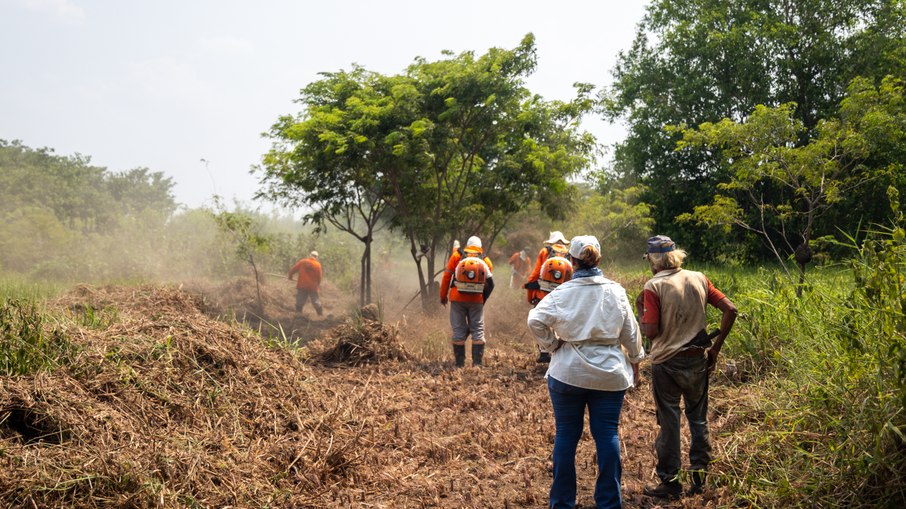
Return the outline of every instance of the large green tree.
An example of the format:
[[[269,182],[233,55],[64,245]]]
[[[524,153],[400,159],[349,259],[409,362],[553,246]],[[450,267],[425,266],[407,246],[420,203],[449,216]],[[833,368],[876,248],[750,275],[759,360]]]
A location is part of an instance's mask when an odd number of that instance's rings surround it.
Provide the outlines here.
[[[567,180],[589,164],[595,140],[579,128],[579,120],[592,106],[589,86],[577,84],[577,97],[571,102],[545,101],[527,89],[524,80],[537,65],[534,36],[529,35],[513,50],[493,48],[481,56],[466,52],[436,61],[417,59],[405,73],[412,86],[406,91],[416,103],[419,116],[393,143],[395,152],[413,163],[396,167],[390,177],[389,201],[396,212],[393,223],[406,234],[418,271],[424,302],[427,306],[430,285],[438,272],[435,268],[436,253],[447,254],[451,240],[477,234],[483,237],[485,250],[490,251],[497,236],[512,216],[536,201],[550,214],[562,213],[560,206],[573,192]]]
[[[652,204],[657,231],[674,236],[680,243],[695,244],[697,252],[717,253],[717,246],[727,246],[725,239],[716,239],[705,231],[676,226],[675,217],[711,200],[716,184],[726,181],[731,170],[716,154],[706,151],[675,151],[679,134],[665,130],[668,125],[696,125],[728,119],[742,122],[760,104],[772,106],[795,102],[794,118],[803,126],[795,143],[804,145],[815,135],[820,119],[833,116],[849,82],[857,75],[879,78],[896,67],[902,71],[902,42],[905,29],[903,0],[692,0],[684,2],[654,0],[638,28],[636,40],[630,49],[620,54],[611,89],[602,96],[605,116],[612,119],[623,118],[628,122],[628,137],[614,149],[616,165],[640,180],[648,189],[643,199]],[[765,189],[768,201],[772,201],[778,189]],[[747,238],[741,234],[734,239],[744,244]]]
[[[315,206],[312,219],[330,220],[363,203],[371,213],[387,206],[391,226],[404,234],[417,269],[423,306],[429,307],[438,254],[446,255],[452,239],[481,234],[487,251],[512,215],[532,203],[540,203],[552,214],[572,191],[567,179],[589,164],[595,140],[579,128],[579,119],[592,108],[589,85],[577,85],[577,98],[571,102],[547,101],[529,92],[523,81],[536,67],[535,39],[530,34],[513,50],[493,48],[481,56],[466,52],[431,61],[418,57],[401,75],[383,76],[360,69],[330,74],[302,90],[303,113],[281,119],[270,132],[276,143],[264,160],[265,184],[271,185],[260,194],[286,201]],[[367,217],[360,216],[361,224],[369,225]]]

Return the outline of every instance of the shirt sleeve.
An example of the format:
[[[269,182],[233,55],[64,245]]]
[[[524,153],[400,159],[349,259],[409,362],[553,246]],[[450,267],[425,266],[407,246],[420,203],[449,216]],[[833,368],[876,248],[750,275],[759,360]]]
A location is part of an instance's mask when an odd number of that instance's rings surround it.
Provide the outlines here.
[[[533,282],[539,280],[540,276],[541,269],[543,265],[547,258],[547,251],[544,247],[539,253],[533,270],[531,274],[528,279],[529,282]]]
[[[542,300],[537,306],[529,311],[527,322],[529,328],[541,350],[547,352],[552,352],[556,347],[558,340],[554,332],[553,327],[557,321],[557,317],[555,299],[548,298]]]
[[[620,343],[625,349],[631,363],[639,363],[645,356],[645,352],[640,339],[639,328],[627,296],[624,291],[619,298],[621,310],[624,316],[623,326],[620,333]]]
[[[441,281],[440,290],[440,296],[442,299],[447,297],[450,289],[450,284],[460,257],[458,252],[454,252],[449,259]]]
[[[716,306],[718,302],[719,302],[725,298],[725,295],[720,291],[714,287],[710,280],[706,277],[705,279],[707,283],[707,302],[713,306]]]
[[[641,318],[641,323],[655,325],[659,325],[660,319],[660,307],[659,296],[654,291],[647,289],[643,289],[643,300],[644,312]]]

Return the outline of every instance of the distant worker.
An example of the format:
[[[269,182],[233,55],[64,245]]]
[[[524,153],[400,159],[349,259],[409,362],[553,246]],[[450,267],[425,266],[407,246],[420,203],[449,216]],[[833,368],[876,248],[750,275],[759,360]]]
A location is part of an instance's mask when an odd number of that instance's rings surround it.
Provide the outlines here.
[[[450,319],[452,330],[452,343],[456,367],[463,367],[465,363],[465,348],[467,337],[471,334],[472,346],[472,366],[482,366],[485,341],[483,313],[484,305],[494,288],[491,259],[483,256],[481,239],[474,235],[467,240],[465,247],[454,250],[449,259],[440,287],[440,303],[444,306],[450,301]]]
[[[294,275],[298,274],[296,285],[297,290],[295,310],[301,314],[306,301],[310,299],[316,311],[318,316],[323,316],[323,311],[319,295],[320,285],[322,278],[322,267],[318,260],[319,255],[317,251],[311,251],[309,257],[303,258],[296,262],[290,270],[288,276],[291,281]]]
[[[690,466],[690,487],[687,493],[693,495],[702,492],[711,456],[707,416],[708,410],[708,377],[715,367],[719,352],[736,319],[737,309],[733,302],[715,287],[704,274],[681,268],[687,254],[668,237],[659,235],[649,238],[645,255],[653,275],[646,283],[636,302],[641,332],[651,340],[651,376],[657,423],[660,429],[655,444],[657,458],[656,473],[660,481],[658,485],[644,488],[643,493],[648,496],[670,499],[679,497],[683,491],[680,482],[681,455],[680,400],[684,400],[684,411],[691,435],[689,454]],[[706,333],[706,308],[710,304],[722,312],[719,330],[711,334]]]
[[[508,262],[511,267],[511,273],[509,285],[510,289],[521,288],[525,282],[531,266],[531,261],[528,252],[527,246],[520,251],[515,253],[509,258]]]
[[[551,291],[559,284],[569,280],[572,276],[572,268],[567,256],[569,243],[561,231],[553,231],[545,242],[537,257],[534,268],[524,287],[527,291],[527,299],[529,303],[535,306]],[[540,350],[536,361],[540,363],[550,362],[550,353]],[[548,264],[550,258],[558,259]],[[544,270],[547,263],[548,271]]]

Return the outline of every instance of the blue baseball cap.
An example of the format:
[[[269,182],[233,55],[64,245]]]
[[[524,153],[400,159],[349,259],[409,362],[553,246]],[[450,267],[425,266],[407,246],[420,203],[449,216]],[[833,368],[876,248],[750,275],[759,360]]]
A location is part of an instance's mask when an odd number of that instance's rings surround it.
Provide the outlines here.
[[[646,253],[664,253],[672,251],[676,249],[676,245],[669,237],[662,235],[658,235],[648,239],[647,244],[647,249]]]

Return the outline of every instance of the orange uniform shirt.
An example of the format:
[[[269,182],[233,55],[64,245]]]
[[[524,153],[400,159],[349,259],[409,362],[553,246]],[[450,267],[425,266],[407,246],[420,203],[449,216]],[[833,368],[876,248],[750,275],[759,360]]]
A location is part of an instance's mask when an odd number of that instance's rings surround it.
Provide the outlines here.
[[[291,280],[294,274],[298,274],[296,285],[297,289],[303,289],[311,291],[318,291],[322,278],[322,267],[318,261],[310,257],[301,259],[293,265],[289,272],[289,277]]]

